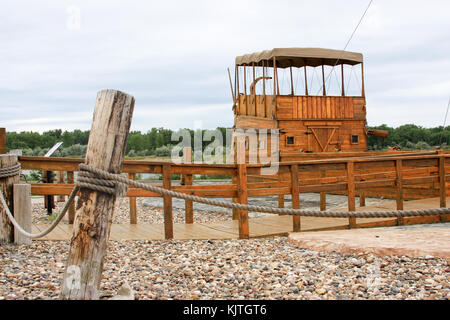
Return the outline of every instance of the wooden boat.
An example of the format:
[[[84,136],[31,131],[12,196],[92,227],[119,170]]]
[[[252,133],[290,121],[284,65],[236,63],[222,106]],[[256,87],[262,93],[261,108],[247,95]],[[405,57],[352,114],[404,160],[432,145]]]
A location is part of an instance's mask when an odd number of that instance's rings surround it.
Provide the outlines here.
[[[257,153],[262,148],[270,150],[270,134],[259,136],[259,132],[271,129],[278,134],[279,155],[282,159],[285,154],[300,153],[347,152],[367,152],[367,135],[387,136],[387,132],[380,130],[366,130],[366,103],[365,99],[363,57],[361,53],[318,48],[276,48],[274,49],[236,57],[234,105],[234,133],[243,130],[254,129],[258,136]],[[346,66],[360,66],[361,90],[358,95],[346,95],[344,73],[344,68]],[[341,91],[339,95],[328,95],[325,71],[326,66],[340,70]],[[307,86],[311,81],[308,68],[320,69],[322,77],[322,87],[318,96]],[[289,69],[290,79],[290,91],[280,94],[279,71]],[[297,93],[294,86],[294,72],[303,73],[304,87]],[[262,74],[258,78],[257,73]]]

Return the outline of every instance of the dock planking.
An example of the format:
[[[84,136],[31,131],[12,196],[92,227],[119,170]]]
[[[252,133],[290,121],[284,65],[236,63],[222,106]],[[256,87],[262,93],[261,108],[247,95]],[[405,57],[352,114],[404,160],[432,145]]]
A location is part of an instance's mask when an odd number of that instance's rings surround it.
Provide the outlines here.
[[[231,220],[209,223],[196,223],[190,224],[180,223],[174,224],[174,239],[179,240],[226,240],[239,238],[239,229],[238,220]],[[292,216],[284,216],[272,215],[249,219],[249,238],[258,238],[288,235],[293,229]],[[164,240],[164,224],[112,224],[110,240]],[[302,217],[301,231],[318,231],[348,229],[348,218],[334,218]],[[362,228],[371,227],[392,226],[396,225],[396,219],[390,218],[357,218],[356,226]],[[70,240],[72,233],[72,225],[60,224],[50,233],[44,237],[36,240]],[[405,201],[405,209],[440,208],[440,198]],[[397,201],[394,201],[373,206],[357,207],[355,211],[381,211],[395,209]],[[435,223],[441,221],[435,216],[405,218],[405,224],[428,223]],[[34,233],[44,230],[49,225],[33,225],[32,229]]]

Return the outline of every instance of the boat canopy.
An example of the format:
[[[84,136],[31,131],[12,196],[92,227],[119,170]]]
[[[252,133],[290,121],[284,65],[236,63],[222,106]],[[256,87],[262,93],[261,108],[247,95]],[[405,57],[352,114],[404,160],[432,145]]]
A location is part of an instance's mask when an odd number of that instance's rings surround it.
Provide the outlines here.
[[[254,66],[262,66],[262,62],[265,61],[264,66],[273,67],[273,58],[275,58],[277,68],[298,67],[302,67],[306,66],[315,67],[322,65],[328,65],[332,66],[344,64],[355,65],[363,62],[363,55],[360,53],[338,50],[318,48],[276,48],[272,49],[236,57],[236,65],[239,66],[256,64]]]

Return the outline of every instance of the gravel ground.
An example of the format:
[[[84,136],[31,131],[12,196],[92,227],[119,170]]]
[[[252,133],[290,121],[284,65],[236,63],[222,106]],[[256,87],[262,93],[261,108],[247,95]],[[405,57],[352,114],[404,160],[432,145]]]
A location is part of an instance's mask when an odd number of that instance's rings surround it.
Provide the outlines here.
[[[126,280],[133,289],[137,299],[450,299],[450,269],[447,260],[428,256],[417,258],[402,256],[379,257],[371,255],[340,254],[311,251],[291,246],[283,236],[271,239],[212,241],[110,241],[101,284],[102,299],[107,299],[114,295]],[[34,241],[31,246],[0,245],[0,299],[57,299],[69,245],[68,241]]]
[[[286,236],[266,239],[197,241],[110,241],[101,284],[102,299],[107,299],[114,295],[125,281],[131,285],[137,299],[450,299],[450,268],[447,260],[430,257],[414,258],[403,256],[393,256],[379,257],[372,255],[343,254],[312,251],[289,245]],[[69,245],[69,241],[33,241],[31,246],[0,245],[0,299],[54,299],[58,298]],[[138,223],[163,223],[163,212],[156,200],[143,205],[144,198],[138,198]],[[194,222],[206,222],[230,219],[230,212],[216,212],[212,209],[195,211]],[[128,198],[117,199],[113,223],[129,223]],[[33,202],[33,223],[48,223],[41,197]],[[327,197],[328,209],[342,206],[340,198]],[[184,210],[180,207],[174,210],[174,222],[184,222]],[[306,197],[302,203],[317,207],[317,196],[301,195]],[[55,212],[59,212],[64,203],[57,203]]]

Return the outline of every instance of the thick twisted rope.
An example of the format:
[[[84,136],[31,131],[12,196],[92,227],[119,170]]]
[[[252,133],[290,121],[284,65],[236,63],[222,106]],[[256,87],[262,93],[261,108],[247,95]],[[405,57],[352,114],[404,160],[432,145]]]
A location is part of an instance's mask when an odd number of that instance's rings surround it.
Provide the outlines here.
[[[298,209],[280,208],[252,205],[235,203],[213,199],[206,198],[173,191],[132,180],[118,174],[113,174],[101,169],[95,168],[85,164],[80,164],[79,167],[80,172],[76,183],[62,211],[49,228],[37,234],[33,234],[26,231],[17,223],[10,211],[3,196],[2,192],[0,192],[0,201],[5,209],[7,216],[20,233],[31,238],[40,238],[52,231],[63,218],[80,188],[85,188],[117,196],[125,196],[128,184],[129,185],[163,195],[226,208],[283,215],[309,216],[316,217],[351,218],[376,218],[426,216],[450,214],[450,208],[422,209],[414,210],[370,211],[350,212],[328,211],[321,211],[305,209]],[[20,174],[20,164],[17,170],[17,166],[1,169],[10,169],[0,171],[0,178],[8,177],[16,174]]]
[[[272,213],[282,215],[315,216],[313,217],[357,218],[376,218],[395,217],[420,216],[441,215],[450,213],[450,208],[445,208],[410,210],[398,210],[375,212],[370,211],[350,212],[326,211],[322,211],[303,209],[298,209],[280,208],[252,205],[235,203],[213,199],[206,198],[173,191],[132,180],[120,175],[110,173],[106,171],[89,166],[85,164],[79,164],[80,171],[87,171],[94,174],[102,179],[119,182],[149,191],[168,196],[221,207],[256,212]],[[94,180],[90,181],[87,178],[85,187],[94,187]]]

